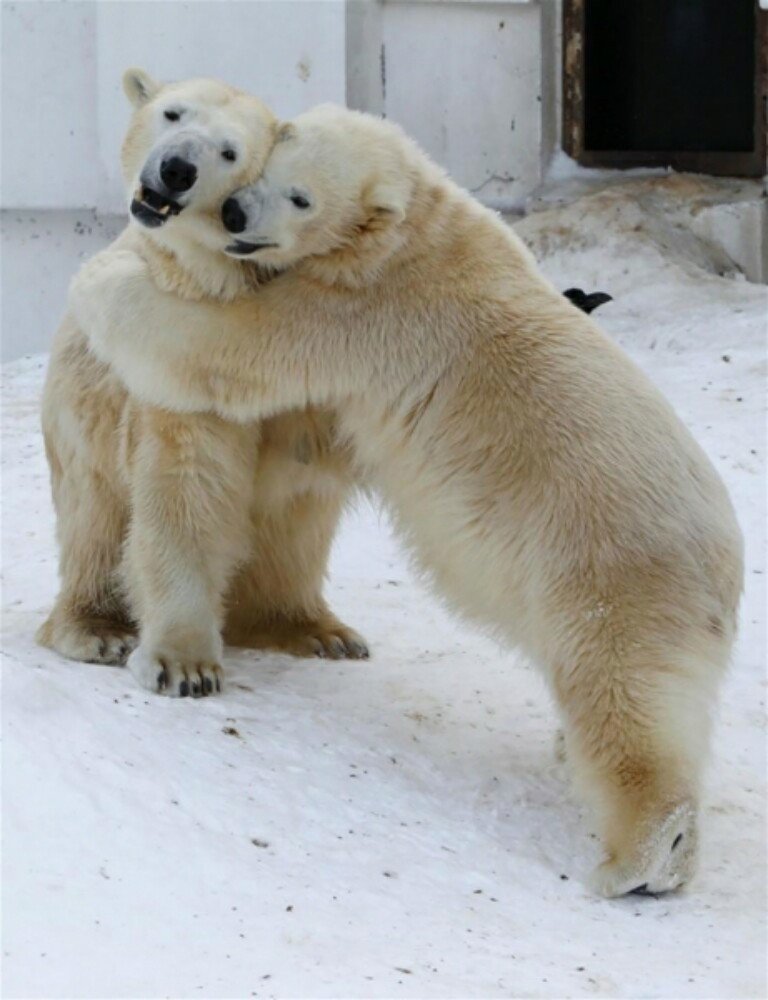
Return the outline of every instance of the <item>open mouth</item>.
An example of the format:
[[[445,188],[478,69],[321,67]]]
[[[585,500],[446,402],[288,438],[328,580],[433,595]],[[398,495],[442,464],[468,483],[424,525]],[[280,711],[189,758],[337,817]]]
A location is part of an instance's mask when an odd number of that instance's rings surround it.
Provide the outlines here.
[[[227,253],[239,256],[244,256],[249,255],[259,250],[267,248],[276,248],[279,244],[266,242],[258,243],[251,243],[239,240],[235,240],[232,244],[228,245],[225,249]]]
[[[184,208],[177,202],[143,185],[138,189],[130,207],[131,213],[138,221],[149,228],[156,228],[163,225],[170,216],[178,215]]]

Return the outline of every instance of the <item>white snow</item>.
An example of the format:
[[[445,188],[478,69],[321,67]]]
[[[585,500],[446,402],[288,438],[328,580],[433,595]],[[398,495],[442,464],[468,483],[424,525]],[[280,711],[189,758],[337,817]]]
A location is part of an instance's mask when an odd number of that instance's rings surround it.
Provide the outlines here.
[[[367,664],[303,660],[268,654],[228,654],[228,690],[220,697],[196,701],[153,697],[138,689],[126,671],[65,661],[35,645],[33,636],[57,590],[54,525],[37,414],[45,361],[37,356],[6,366],[4,381],[3,971],[6,997],[761,997],[765,995],[765,561],[764,419],[766,288],[742,281],[718,250],[693,236],[686,225],[699,199],[718,196],[715,183],[674,177],[638,179],[568,199],[552,195],[518,225],[558,286],[608,291],[616,298],[595,316],[665,391],[710,455],[731,489],[747,541],[747,571],[740,640],[723,694],[704,811],[702,870],[690,889],[676,896],[605,901],[589,895],[582,881],[601,853],[554,752],[556,718],[538,676],[470,627],[452,619],[412,576],[383,516],[364,505],[346,520],[335,550],[328,589],[334,608],[369,638],[375,654]]]

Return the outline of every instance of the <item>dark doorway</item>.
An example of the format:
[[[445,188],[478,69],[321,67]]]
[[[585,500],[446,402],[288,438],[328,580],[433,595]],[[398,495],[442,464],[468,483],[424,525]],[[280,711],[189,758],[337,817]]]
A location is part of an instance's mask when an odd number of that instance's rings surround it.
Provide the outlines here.
[[[665,165],[702,172],[760,176],[765,172],[766,18],[755,0],[564,0],[564,144],[567,151],[585,165],[629,166],[636,165]]]

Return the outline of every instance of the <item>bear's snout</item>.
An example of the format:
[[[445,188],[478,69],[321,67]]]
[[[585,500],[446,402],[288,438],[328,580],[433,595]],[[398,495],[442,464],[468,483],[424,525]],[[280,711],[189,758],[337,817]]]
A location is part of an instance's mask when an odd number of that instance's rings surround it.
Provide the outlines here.
[[[187,192],[194,184],[197,178],[198,171],[196,166],[178,156],[173,156],[161,162],[160,175],[162,180],[168,190],[175,193]]]
[[[230,197],[224,203],[222,207],[221,214],[222,221],[226,230],[231,233],[240,233],[245,230],[247,222],[247,217],[236,198]]]

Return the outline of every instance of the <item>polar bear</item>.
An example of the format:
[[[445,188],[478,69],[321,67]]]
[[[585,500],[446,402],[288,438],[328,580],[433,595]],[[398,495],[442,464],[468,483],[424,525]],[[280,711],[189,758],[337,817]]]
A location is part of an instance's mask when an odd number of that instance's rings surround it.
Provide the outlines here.
[[[104,663],[122,663],[136,642],[135,623],[159,662],[163,692],[200,695],[221,686],[221,623],[226,608],[225,636],[232,644],[275,647],[298,655],[366,657],[365,641],[330,613],[321,592],[333,532],[353,485],[347,458],[332,442],[333,414],[306,406],[262,423],[240,424],[205,415],[190,418],[140,404],[88,347],[87,328],[66,316],[56,337],[43,398],[43,427],[57,517],[62,585],[54,609],[37,634],[40,642],[71,658]],[[124,144],[123,167],[132,202],[133,223],[105,254],[126,246],[141,254],[157,284],[186,299],[233,300],[253,281],[254,266],[225,258],[218,251],[220,205],[232,186],[257,176],[275,139],[276,120],[260,100],[210,79],[161,86],[140,69],[126,72],[123,84],[135,110]],[[205,493],[194,488],[199,480],[216,488]]]
[[[305,114],[283,128],[260,181],[230,198],[225,214],[231,233],[220,238],[225,251],[281,273],[262,288],[233,304],[180,303],[150,281],[144,261],[129,252],[94,259],[73,283],[71,305],[91,333],[93,349],[117,370],[137,397],[185,412],[205,411],[238,420],[261,418],[307,402],[337,408],[338,429],[366,481],[388,504],[397,528],[440,594],[456,609],[529,655],[541,668],[562,714],[568,753],[577,782],[595,806],[608,858],[595,871],[594,886],[605,895],[673,890],[692,877],[697,854],[697,802],[710,731],[710,711],[732,647],[742,580],[742,541],[727,492],[708,460],[663,397],[617,346],[543,278],[525,247],[500,219],[452,183],[395,125],[326,106]]]

